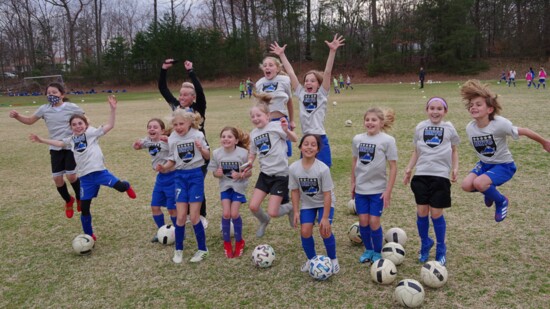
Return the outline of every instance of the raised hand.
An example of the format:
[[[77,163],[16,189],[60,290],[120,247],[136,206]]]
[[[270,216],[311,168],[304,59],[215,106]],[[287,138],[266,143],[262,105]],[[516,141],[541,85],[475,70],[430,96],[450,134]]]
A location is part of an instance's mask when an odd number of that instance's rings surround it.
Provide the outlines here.
[[[280,57],[282,55],[285,53],[286,46],[287,46],[286,44],[281,47],[282,46],[279,46],[277,42],[275,42],[270,45],[270,51],[274,54],[275,54]]]
[[[341,35],[335,34],[333,39],[331,42],[325,41],[325,42],[329,48],[329,49],[333,50],[337,50],[340,47],[345,45],[344,43],[345,39]]]

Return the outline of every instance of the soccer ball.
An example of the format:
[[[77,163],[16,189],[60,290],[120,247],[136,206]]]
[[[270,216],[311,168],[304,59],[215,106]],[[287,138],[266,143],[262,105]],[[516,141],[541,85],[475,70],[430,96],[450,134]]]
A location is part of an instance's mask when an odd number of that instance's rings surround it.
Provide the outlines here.
[[[448,277],[448,273],[446,267],[435,261],[431,261],[426,263],[422,266],[420,274],[421,280],[426,286],[433,288],[438,288],[444,285],[447,281]]]
[[[407,236],[405,232],[405,231],[400,228],[395,227],[390,229],[386,232],[385,237],[386,242],[396,242],[403,246],[404,246],[407,240]]]
[[[411,279],[404,279],[399,282],[394,292],[394,297],[397,302],[401,305],[409,308],[413,308],[421,306],[423,302],[425,294],[424,290],[422,286],[418,281]]]
[[[335,106],[337,105],[337,102],[335,101],[334,100],[332,104]]]
[[[91,253],[95,243],[94,239],[89,235],[85,234],[80,234],[75,237],[72,242],[72,246],[74,250],[77,254],[83,255],[87,255]]]
[[[362,244],[362,240],[360,232],[359,222],[355,222],[349,227],[348,232],[348,236],[352,243],[357,244]]]
[[[347,127],[351,127],[352,125],[352,121],[348,119],[348,120],[345,121],[345,126]]]
[[[253,250],[252,255],[252,261],[254,265],[260,268],[266,268],[270,267],[275,259],[275,252],[273,248],[269,245],[267,244],[261,244],[263,245],[259,245]]]
[[[348,209],[350,213],[351,214],[355,215],[357,214],[356,209],[355,199],[350,199],[347,205]]]
[[[157,234],[158,241],[162,244],[167,245],[172,245],[175,241],[175,227],[172,225],[163,225],[158,229]]]
[[[371,277],[373,281],[382,284],[388,284],[392,283],[395,279],[397,274],[397,270],[394,263],[388,259],[382,259],[384,258],[378,260],[371,265],[370,271]]]
[[[326,256],[318,255],[314,257],[309,261],[309,273],[311,277],[317,280],[325,280],[329,278],[332,274],[332,263],[331,259]]]
[[[398,243],[394,242],[388,242],[382,249],[381,254],[382,258],[387,259],[388,259],[393,262],[396,266],[402,264],[405,258],[405,251],[403,247],[403,246]]]

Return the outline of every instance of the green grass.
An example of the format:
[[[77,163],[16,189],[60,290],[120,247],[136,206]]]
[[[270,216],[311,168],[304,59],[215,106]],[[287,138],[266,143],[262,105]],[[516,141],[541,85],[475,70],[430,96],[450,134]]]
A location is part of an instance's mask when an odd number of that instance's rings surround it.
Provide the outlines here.
[[[392,107],[396,113],[396,122],[391,134],[396,138],[399,150],[398,175],[390,208],[386,209],[382,218],[383,229],[399,226],[407,232],[409,239],[405,246],[408,258],[398,268],[398,280],[408,278],[419,279],[420,267],[416,260],[419,241],[416,226],[414,199],[411,190],[401,182],[412,148],[411,143],[415,125],[425,118],[424,105],[429,97],[437,95],[447,99],[451,108],[446,119],[453,122],[463,140],[459,148],[461,180],[477,160],[465,136],[465,126],[470,119],[460,99],[457,82],[427,85],[423,92],[409,84],[356,85],[355,90],[331,96],[327,118],[326,125],[333,152],[334,165],[332,172],[336,187],[337,205],[334,224],[338,254],[342,271],[325,282],[316,282],[298,270],[305,260],[298,231],[289,229],[287,218],[273,219],[263,239],[255,239],[256,221],[245,205],[241,208],[247,245],[243,259],[224,258],[219,228],[220,208],[217,180],[208,175],[206,187],[210,225],[207,230],[207,244],[211,253],[207,260],[197,265],[187,262],[197,248],[193,233],[188,227],[183,265],[175,265],[171,260],[173,249],[148,242],[156,231],[148,208],[154,177],[146,151],[134,151],[130,146],[134,140],[146,135],[146,121],[151,118],[168,116],[169,108],[156,92],[116,94],[119,99],[116,128],[100,141],[108,168],[116,175],[131,182],[139,197],[134,201],[112,189],[102,188],[92,205],[95,232],[99,238],[92,255],[76,256],[71,249],[71,239],[82,231],[78,215],[69,220],[64,217],[61,201],[50,179],[49,156],[45,145],[31,143],[26,137],[32,132],[45,136],[47,132],[43,122],[28,127],[8,117],[11,108],[30,115],[44,101],[44,97],[16,98],[0,97],[1,137],[6,146],[0,157],[2,194],[0,200],[0,307],[12,308],[31,307],[79,308],[120,307],[336,307],[392,308],[397,304],[392,300],[394,285],[380,286],[370,280],[369,269],[357,261],[363,247],[352,245],[346,236],[347,228],[358,219],[348,212],[352,136],[361,132],[363,112],[370,106]],[[485,208],[481,195],[462,192],[459,183],[452,186],[453,206],[446,212],[449,280],[445,286],[437,290],[426,288],[425,308],[546,308],[550,306],[549,224],[550,220],[548,180],[550,168],[549,154],[544,152],[538,144],[524,137],[509,143],[518,168],[515,178],[500,188],[511,200],[508,219],[498,224],[493,221],[494,209]],[[515,89],[493,83],[493,88],[503,97],[504,115],[516,125],[530,128],[550,138],[548,90],[529,90],[521,83]],[[252,129],[248,116],[249,100],[239,100],[237,90],[205,89],[208,102],[206,128],[211,148],[219,147],[219,130],[226,125],[238,126],[247,131]],[[104,93],[90,96],[71,96],[86,112],[95,127],[107,121],[109,111]],[[255,269],[248,258],[255,245],[267,243],[275,248],[277,259],[270,269]],[[318,254],[325,252],[317,231],[315,235]],[[343,127],[346,119],[353,120],[353,127]],[[297,159],[297,148],[291,162]]]

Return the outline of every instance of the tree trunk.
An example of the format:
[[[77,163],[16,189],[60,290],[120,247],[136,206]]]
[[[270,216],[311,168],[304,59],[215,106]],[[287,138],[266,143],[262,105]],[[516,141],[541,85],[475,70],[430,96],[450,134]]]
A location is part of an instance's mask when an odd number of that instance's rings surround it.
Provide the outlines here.
[[[94,4],[95,34],[95,38],[96,62],[97,69],[96,74],[96,80],[101,81],[102,79],[101,56],[102,58],[102,42],[101,38],[102,34],[102,22],[101,15],[102,17],[103,0],[94,0]]]
[[[307,0],[306,3],[306,32],[305,53],[305,58],[308,62],[312,60],[311,51],[311,0]]]

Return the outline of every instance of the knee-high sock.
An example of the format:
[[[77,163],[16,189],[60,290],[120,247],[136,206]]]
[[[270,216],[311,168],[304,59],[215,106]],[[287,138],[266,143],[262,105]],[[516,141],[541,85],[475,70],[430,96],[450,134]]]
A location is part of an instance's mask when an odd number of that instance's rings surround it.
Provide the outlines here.
[[[314,240],[313,236],[311,236],[308,238],[301,237],[302,245],[303,248],[306,255],[309,260],[316,256],[316,254]]]
[[[84,233],[91,236],[93,235],[92,221],[92,217],[90,213],[89,215],[81,215],[81,217],[80,217],[83,230]]]
[[[373,245],[371,237],[371,230],[369,226],[368,225],[366,226],[360,226],[360,234],[364,245],[367,251],[368,250],[373,250]]]
[[[381,253],[381,251],[383,244],[383,234],[382,227],[381,227],[376,230],[371,230],[371,235],[373,246],[373,250],[377,253]]]
[[[60,195],[65,201],[65,202],[69,202],[71,198],[70,194],[69,193],[67,188],[66,183],[63,183],[63,186],[59,187],[56,187],[58,192]]]
[[[176,226],[176,222],[177,218],[176,216],[170,216],[171,221],[173,226],[175,227]]]
[[[487,189],[487,190],[482,193],[489,198],[494,201],[498,204],[502,203],[505,199],[503,195],[496,189],[496,186],[492,185]]]
[[[323,241],[327,252],[327,256],[331,259],[336,259],[336,243],[334,235],[331,232],[331,234],[328,238],[324,238]]]
[[[417,215],[417,226],[419,235],[423,243],[428,241],[429,235],[429,217],[427,216],[421,217]]]
[[[183,250],[184,246],[185,232],[185,224],[182,226],[180,226],[176,224],[175,227],[175,249],[178,250]]]
[[[284,203],[286,204],[281,204],[279,208],[279,211],[278,215],[279,217],[288,214],[291,210],[292,212],[292,205],[288,203]]]
[[[228,217],[227,219],[222,217],[221,221],[222,229],[222,235],[224,242],[229,242],[231,241],[230,236],[230,220]]]
[[[236,242],[240,242],[242,239],[242,219],[240,215],[238,218],[232,220],[234,228],[234,234],[235,240]]]
[[[75,193],[75,198],[78,200],[80,200],[80,181],[78,177],[76,180],[77,181],[72,182],[71,185]]]
[[[205,234],[204,227],[202,223],[203,222],[199,220],[199,222],[195,225],[193,225],[194,230],[198,247],[198,249],[203,251],[207,251]]]
[[[125,192],[130,188],[130,184],[126,181],[122,181],[118,180],[113,186],[113,188],[120,192]]]
[[[269,221],[270,219],[269,215],[264,212],[262,208],[258,208],[260,209],[256,212],[254,213],[253,211],[252,214],[261,222],[259,223],[264,223]]]
[[[159,229],[161,227],[165,224],[164,218],[164,214],[160,213],[162,214],[152,216],[154,221]]]
[[[446,222],[444,217],[443,215],[436,219],[435,220],[432,216],[432,221],[434,228],[434,230],[438,244],[444,244],[445,242],[446,226]]]

